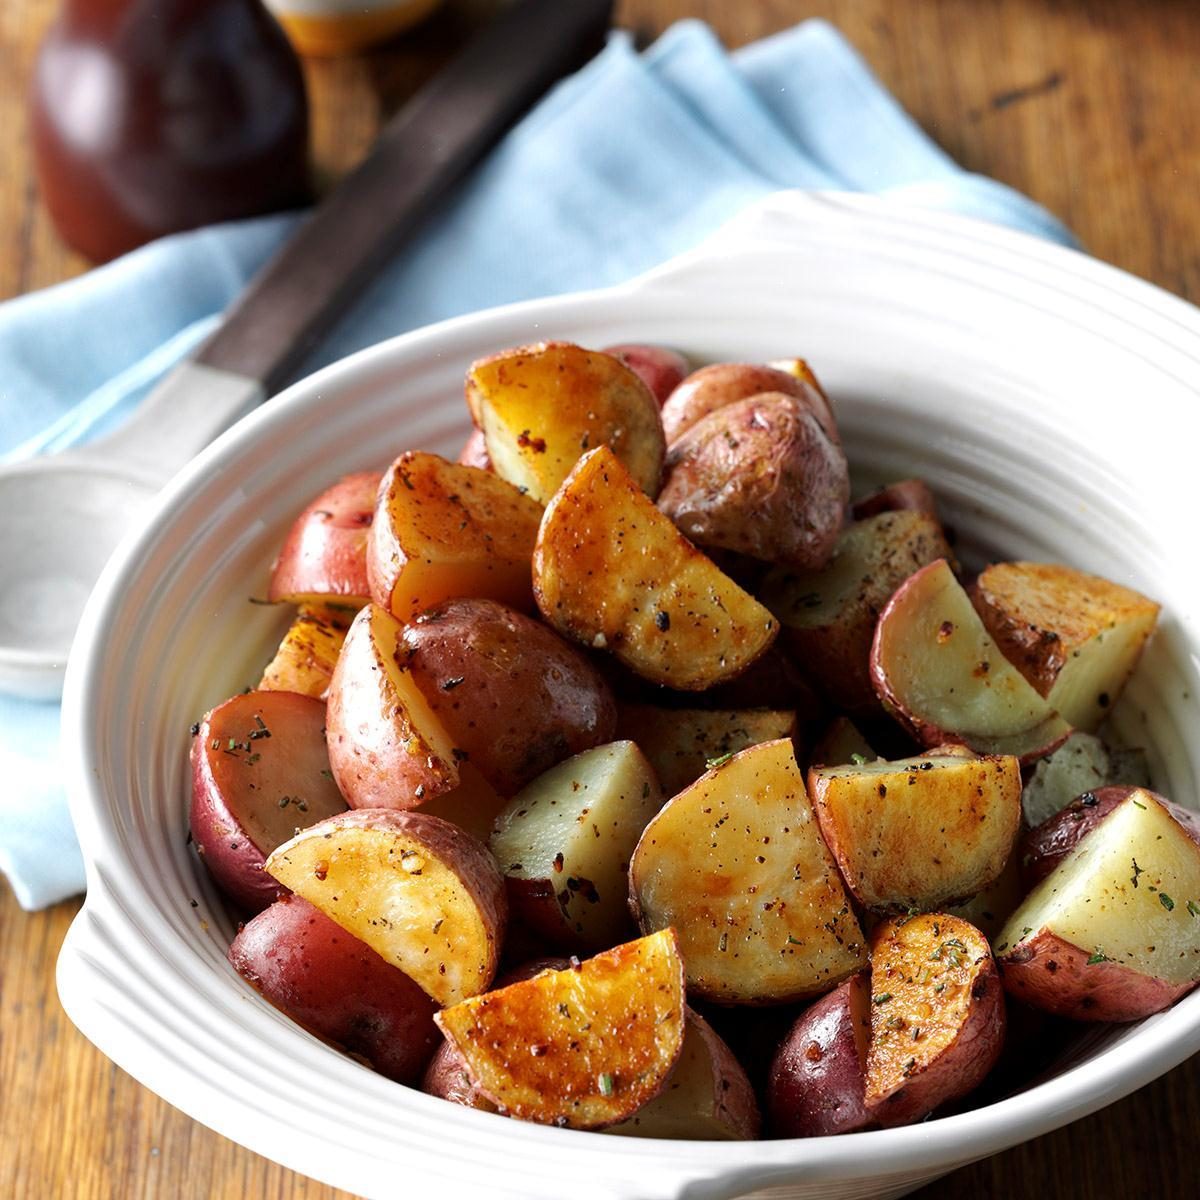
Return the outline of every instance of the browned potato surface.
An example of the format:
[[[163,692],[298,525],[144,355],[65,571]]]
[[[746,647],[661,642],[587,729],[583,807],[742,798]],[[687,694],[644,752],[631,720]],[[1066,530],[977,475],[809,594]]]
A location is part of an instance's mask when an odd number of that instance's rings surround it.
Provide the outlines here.
[[[969,923],[941,912],[914,917],[890,919],[874,931],[871,953],[871,1033],[867,1059],[865,1105],[875,1120],[885,1126],[904,1125],[920,1119],[942,1104],[971,1092],[986,1077],[1002,1051],[1006,1026],[1004,996],[998,972],[986,938]]]
[[[488,597],[517,608],[531,608],[531,558],[542,511],[539,504],[496,475],[422,452],[409,452],[399,456],[382,480],[367,549],[368,577],[373,601],[405,621],[438,603],[455,597]]]
[[[446,602],[423,613],[403,629],[397,649],[398,662],[423,695],[433,716],[453,743],[452,755],[459,765],[469,761],[500,794],[506,797],[564,758],[612,739],[616,722],[616,704],[598,671],[577,648],[540,623],[489,599],[459,599]]]
[[[570,343],[552,342],[509,350],[474,363],[467,376],[467,400],[474,422],[483,431],[493,470],[543,504],[550,500],[583,452],[604,444],[622,461],[641,490],[652,497],[658,493],[665,447],[658,403],[638,375],[613,355],[583,349]]]
[[[682,691],[700,691],[735,677],[765,652],[779,630],[771,614],[698,552],[652,504],[611,451],[602,446],[584,455],[545,510],[534,556],[534,590],[538,606],[546,620],[561,633],[594,648],[611,650],[622,663],[644,678]]]
[[[808,789],[824,836],[853,895],[865,907],[928,910],[967,900],[996,882],[1009,858],[1020,826],[1020,767],[1013,756],[976,757],[939,756],[814,768],[808,772]]]
[[[823,567],[833,553],[849,497],[848,466],[840,446],[829,438],[805,402],[781,392],[769,392],[727,405],[701,419],[670,443],[658,506],[688,538],[702,546],[730,551],[768,562],[782,562],[813,569]]]
[[[863,965],[867,956],[862,933],[806,795],[790,739],[753,746],[710,771],[666,805],[643,832],[630,868],[631,902],[644,930],[675,927],[687,967],[689,988],[696,994],[727,1004],[775,1003],[820,994]]]
[[[841,532],[829,563],[816,572],[778,567],[764,581],[758,595],[783,624],[781,638],[807,673],[838,707],[857,713],[878,712],[878,702],[870,675],[871,646],[879,614],[896,589],[919,568],[951,554],[937,519],[920,511],[887,512],[856,522]]]
[[[988,631],[1002,651],[1038,691],[1072,726],[1093,731],[1109,712],[1126,683],[1157,620],[1160,605],[1133,590],[1061,565],[1020,562],[990,565],[978,578],[971,595]]]
[[[683,966],[672,930],[666,930],[616,947],[567,970],[545,971],[530,979],[459,1003],[436,1014],[437,1023],[465,1060],[467,1071],[483,1096],[508,1115],[536,1122],[598,1129],[625,1119],[661,1093],[683,1047],[685,1020]]]
[[[766,709],[720,710],[659,708],[651,705],[627,704],[619,707],[618,735],[637,742],[654,769],[665,796],[669,798],[694,782],[717,761],[754,744],[794,736],[796,729],[795,713],[789,711]]]
[[[259,690],[288,691],[320,699],[325,698],[350,621],[350,613],[320,605],[303,605],[266,669],[259,684]]]
[[[446,820],[422,813],[372,810],[346,813],[320,822],[277,848],[267,861],[266,871],[419,984],[439,1004],[452,1004],[484,990],[495,976],[507,911],[503,878],[484,845]]]

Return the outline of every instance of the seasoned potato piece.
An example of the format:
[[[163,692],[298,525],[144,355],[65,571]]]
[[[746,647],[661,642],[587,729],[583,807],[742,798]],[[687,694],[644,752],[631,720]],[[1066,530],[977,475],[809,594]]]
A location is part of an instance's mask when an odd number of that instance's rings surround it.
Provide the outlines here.
[[[689,373],[690,365],[680,353],[667,347],[635,343],[626,343],[605,347],[603,352],[615,357],[637,374],[646,385],[660,406]]]
[[[826,435],[810,409],[793,395],[771,391],[724,407],[698,421],[671,443],[666,457],[664,482],[657,505],[689,539],[704,547],[728,551],[771,563],[782,562],[812,569],[822,568],[832,555],[849,497],[848,466],[840,446]]]
[[[865,1100],[868,1111],[884,1127],[914,1122],[944,1103],[969,1093],[986,1077],[1002,1051],[1006,1025],[1003,987],[987,941],[971,924],[945,913],[887,920],[873,933],[871,953],[871,1034],[868,1052]]]
[[[926,746],[958,741],[983,754],[1015,754],[1027,763],[1048,753],[1065,739],[1071,728],[1002,655],[944,559],[919,569],[896,591],[879,618],[872,647],[871,668],[873,683],[886,708]]]
[[[494,820],[507,801],[483,776],[475,765],[468,760],[458,763],[459,784],[452,790],[422,801],[419,811],[440,817],[459,827],[486,844],[491,833]]]
[[[972,589],[972,598],[987,628],[1001,650],[1057,712],[1072,725],[1092,732],[1110,711],[1137,662],[1145,642],[1156,624],[1160,606],[1136,591],[1061,565],[1018,562],[991,565],[979,576]]]
[[[651,503],[608,447],[601,447],[584,455],[547,507],[539,533],[533,561],[535,598],[545,619],[560,632],[594,648],[609,648],[622,663],[644,678],[682,691],[700,691],[732,678],[752,664],[773,642],[779,627],[770,613],[699,553]]]
[[[645,829],[630,868],[631,902],[644,930],[676,928],[687,967],[688,985],[696,994],[724,1003],[774,1003],[823,993],[866,962],[862,933],[808,800],[790,740],[782,739],[742,751],[671,800]]]
[[[1095,735],[1076,730],[1047,757],[1038,762],[1022,793],[1022,803],[1026,824],[1032,827],[1039,825],[1063,809],[1082,793],[1117,784],[1149,786],[1143,752],[1112,751]]]
[[[458,597],[487,597],[520,609],[531,607],[531,558],[542,511],[539,504],[496,475],[419,451],[402,454],[383,477],[367,548],[368,577],[373,601],[403,621],[445,600]]]
[[[852,893],[859,902],[871,908],[933,909],[970,898],[997,881],[1009,857],[1020,826],[1020,767],[1014,757],[966,758],[941,756],[833,767],[813,767],[808,774],[808,789],[824,836]]]
[[[654,769],[666,797],[671,797],[695,781],[718,760],[761,742],[793,737],[797,729],[794,712],[768,709],[723,710],[671,709],[630,703],[619,709],[618,735],[636,741]]]
[[[595,1129],[624,1120],[660,1093],[682,1050],[685,1022],[683,967],[673,930],[664,931],[618,946],[567,970],[550,971],[447,1008],[434,1017],[447,1039],[457,1047],[482,1096],[513,1117],[544,1123]]]
[[[834,766],[870,762],[880,757],[855,724],[846,717],[837,717],[829,725],[813,747],[810,759],[813,766]]]
[[[804,394],[827,435],[834,441],[841,444],[832,403],[807,361],[801,358],[773,360],[768,366],[795,378],[803,387]]]
[[[937,520],[923,512],[888,512],[851,524],[838,539],[831,561],[822,570],[806,571],[780,567],[768,574],[758,594],[783,625],[781,639],[813,680],[837,706],[856,713],[878,712],[878,702],[870,675],[871,646],[879,613],[897,588],[918,569],[951,553]]]
[[[466,393],[474,424],[484,432],[487,451],[496,473],[544,504],[551,498],[583,453],[602,444],[610,448],[646,495],[657,496],[665,448],[658,403],[637,374],[615,357],[562,342],[550,342],[509,350],[474,363],[467,376]]]
[[[909,479],[887,485],[854,502],[852,506],[852,517],[856,522],[884,513],[903,511],[914,511],[923,513],[937,521],[939,517],[936,499],[929,485],[921,479]]]
[[[452,1004],[483,991],[495,975],[506,914],[504,881],[490,854],[480,842],[448,822],[423,813],[377,810],[346,813],[316,824],[276,849],[267,860],[265,870],[415,981],[439,1004]]]
[[[326,726],[330,765],[341,792],[353,808],[412,808],[459,785],[460,775],[453,744],[406,664],[406,653],[401,642],[403,626],[384,609],[369,603],[357,616],[349,630],[329,688]]]
[[[295,620],[289,628],[259,684],[259,691],[289,691],[319,699],[325,698],[350,621],[350,614],[345,610],[340,610],[321,605],[302,605]]]
[[[632,931],[627,902],[629,861],[645,826],[662,805],[662,793],[649,761],[632,741],[620,741],[586,751],[549,770],[520,791],[497,816],[489,847],[505,875],[513,915],[558,947],[593,952],[613,945]]]

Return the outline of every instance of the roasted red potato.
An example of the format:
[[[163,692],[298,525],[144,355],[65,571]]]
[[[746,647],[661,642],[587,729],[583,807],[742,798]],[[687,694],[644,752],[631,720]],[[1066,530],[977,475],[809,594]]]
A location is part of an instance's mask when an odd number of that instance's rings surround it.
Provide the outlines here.
[[[427,814],[376,810],[352,812],[322,821],[279,847],[268,859],[265,870],[419,984],[438,1004],[451,1004],[485,990],[496,973],[507,910],[503,878],[484,845],[449,822]]]
[[[251,920],[238,933],[228,951],[229,963],[273,1005],[314,1034],[370,1062],[374,1070],[407,1086],[417,1084],[441,1039],[433,1019],[435,1004],[414,981],[299,896],[286,895]]]
[[[268,592],[269,601],[302,604],[341,603],[355,609],[365,604],[370,595],[367,577],[366,546],[381,475],[377,472],[362,472],[345,477],[316,497],[294,521],[274,565]]]
[[[983,1081],[1001,1054],[1006,1030],[1004,991],[986,937],[967,922],[942,912],[906,918],[891,918],[874,931],[871,952],[871,1028],[866,1071],[865,1105],[872,1118],[884,1127],[913,1123],[947,1102],[968,1094]]]
[[[918,570],[899,587],[886,606],[876,626],[871,658],[872,681],[885,707],[926,747],[958,741],[981,754],[1012,754],[1029,763],[1049,753],[1067,737],[1071,728],[1000,652],[944,558]]]
[[[474,429],[461,449],[457,460],[461,465],[473,467],[490,472],[493,468],[487,452],[486,441],[481,430]]]
[[[927,483],[919,479],[909,479],[887,485],[853,502],[851,515],[856,522],[885,513],[908,511],[924,513],[935,521],[939,520],[938,509],[934,493]]]
[[[303,605],[264,672],[258,690],[288,691],[324,700],[351,620],[348,610],[318,605]]]
[[[848,466],[842,448],[825,433],[810,408],[795,396],[780,392],[769,392],[724,406],[697,421],[669,444],[658,506],[690,540],[703,547],[727,551],[771,563],[787,563],[814,570],[823,567],[832,556],[849,498]]]
[[[1092,732],[1112,709],[1156,624],[1160,605],[1131,589],[1062,565],[1019,562],[995,564],[982,571],[970,593],[989,633],[1006,656],[1057,712],[1073,726]]]
[[[674,927],[678,935],[692,993],[725,1004],[763,1004],[806,998],[827,991],[866,962],[864,937],[807,798],[790,740],[784,739],[746,749],[718,766],[666,804],[642,834],[630,867],[631,904],[645,931]]]
[[[645,384],[660,406],[690,372],[690,364],[680,353],[667,347],[634,343],[625,343],[604,348],[604,352],[616,358],[636,374]]]
[[[610,649],[624,665],[648,681],[684,691],[700,691],[736,677],[768,649],[779,629],[771,614],[698,552],[652,504],[611,451],[602,446],[583,456],[551,501],[543,517],[533,561],[535,599],[545,619],[562,634],[597,649]]]
[[[878,713],[878,703],[870,672],[871,647],[879,614],[896,589],[918,569],[951,553],[938,521],[922,511],[887,512],[853,523],[839,536],[830,561],[822,570],[809,571],[778,567],[767,576],[757,594],[782,623],[781,640],[815,683],[840,709],[863,714]]]
[[[624,464],[641,490],[653,498],[659,490],[665,445],[658,403],[638,375],[616,357],[562,342],[550,342],[509,350],[474,363],[467,376],[466,393],[474,424],[482,430],[494,472],[544,504],[552,497],[584,451],[604,445]]]
[[[325,705],[314,699],[289,692],[250,692],[230,699],[208,713],[198,725],[191,749],[192,787],[190,830],[195,849],[220,889],[243,910],[256,913],[282,893],[278,882],[262,869],[269,853],[301,829],[346,809],[346,804],[331,775],[324,737]]]
[[[1196,818],[1145,789],[1131,789],[1120,801],[1092,819],[1083,805],[1085,833],[1013,913],[997,939],[996,950],[1009,993],[1034,1007],[1061,1016],[1090,1021],[1129,1021],[1168,1007],[1200,981],[1200,835]],[[1062,818],[1064,830],[1073,819],[1069,812]]]
[[[456,1047],[481,1095],[506,1114],[535,1122],[600,1129],[629,1117],[662,1092],[683,1048],[685,1021],[683,964],[671,929],[615,947],[567,970],[542,972],[531,979],[463,1001],[438,1013],[435,1018],[445,1037]]]
[[[1093,734],[1076,730],[1047,757],[1037,762],[1023,789],[1022,800],[1025,822],[1030,827],[1037,826],[1064,809],[1072,800],[1084,793],[1113,785],[1150,786],[1144,752],[1139,750],[1113,750]]]

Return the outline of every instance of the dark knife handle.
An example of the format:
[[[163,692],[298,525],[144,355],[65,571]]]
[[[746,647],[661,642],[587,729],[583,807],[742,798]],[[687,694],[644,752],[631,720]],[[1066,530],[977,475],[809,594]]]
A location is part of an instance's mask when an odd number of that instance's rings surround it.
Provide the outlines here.
[[[224,322],[196,354],[197,361],[260,382],[268,396],[283,385],[341,313],[445,193],[554,82],[584,63],[600,46],[610,22],[613,0],[522,0],[497,17],[387,124],[367,158],[337,187],[258,274],[226,314]]]

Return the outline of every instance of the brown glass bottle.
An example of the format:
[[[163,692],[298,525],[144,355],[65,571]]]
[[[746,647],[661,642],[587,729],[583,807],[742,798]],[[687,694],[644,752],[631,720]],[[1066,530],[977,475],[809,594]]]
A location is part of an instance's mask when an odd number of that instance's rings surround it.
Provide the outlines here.
[[[63,0],[62,14],[43,42],[34,74],[31,103],[33,142],[43,198],[64,239],[90,258],[101,262],[169,232],[294,206],[308,198],[308,111],[301,68],[282,31],[256,0]]]

